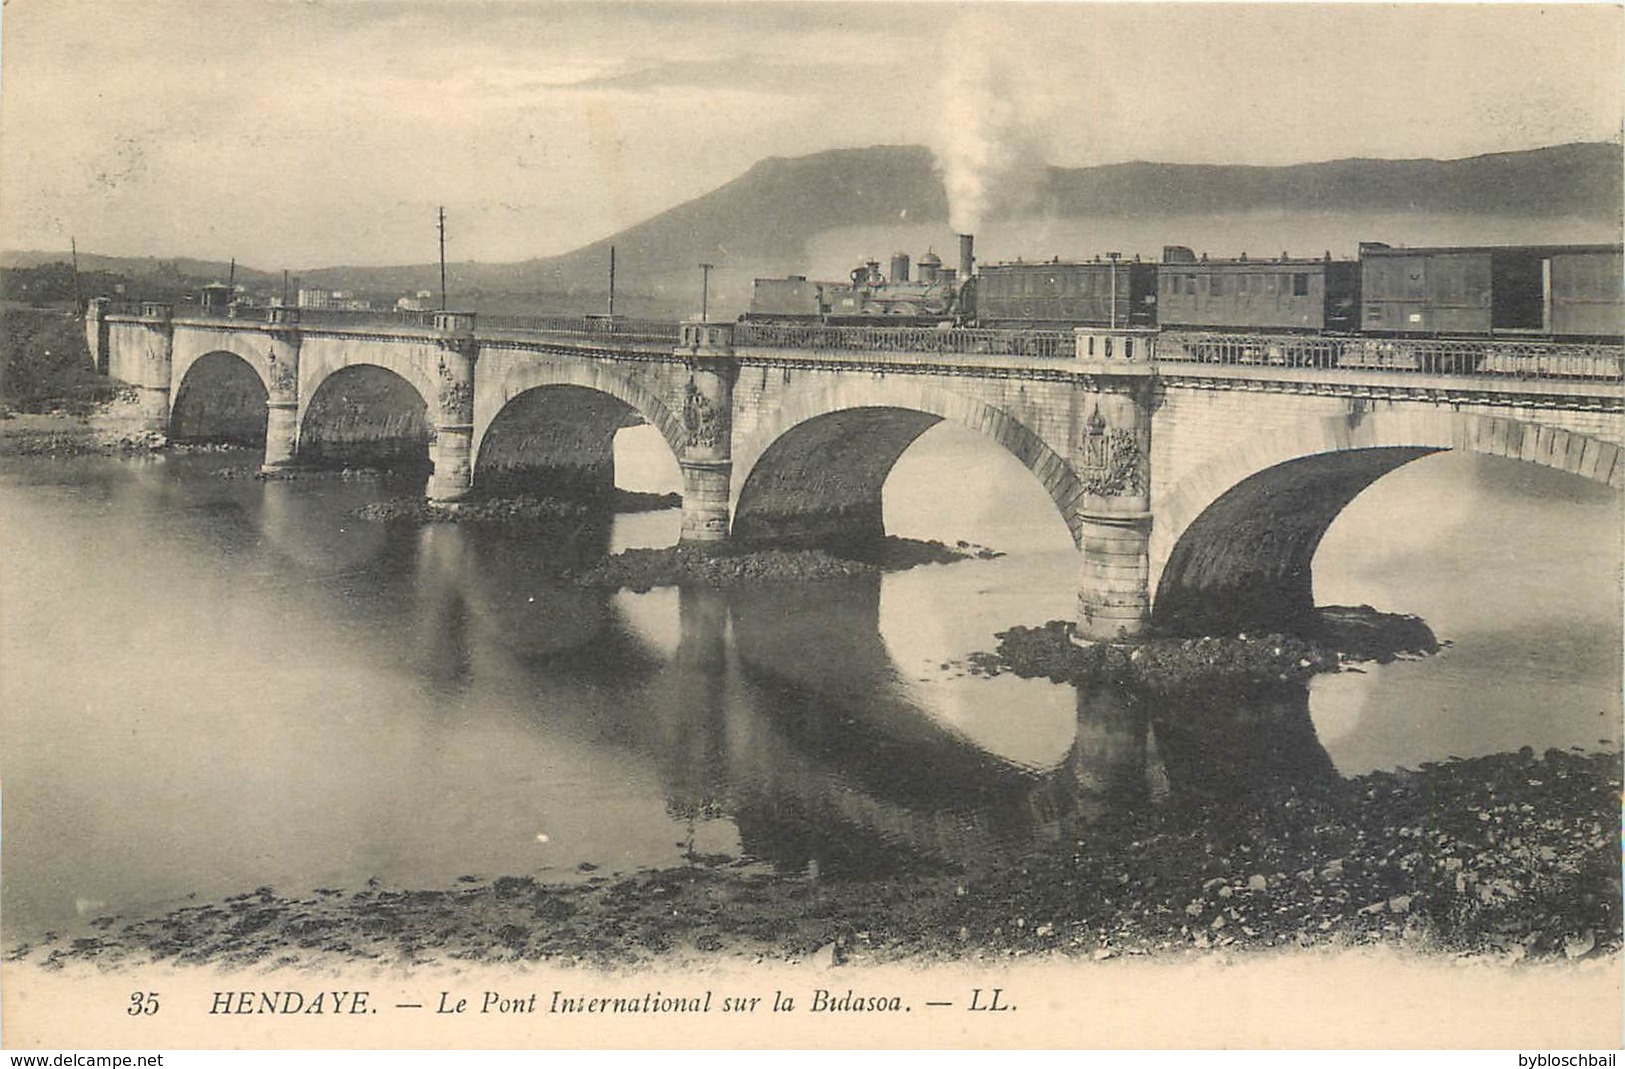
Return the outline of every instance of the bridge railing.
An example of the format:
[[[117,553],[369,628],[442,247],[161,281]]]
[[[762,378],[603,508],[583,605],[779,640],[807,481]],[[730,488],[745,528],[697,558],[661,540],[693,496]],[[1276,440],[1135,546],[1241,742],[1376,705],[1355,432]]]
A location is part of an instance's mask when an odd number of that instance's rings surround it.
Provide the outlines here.
[[[1186,362],[1241,366],[1371,370],[1406,373],[1620,381],[1625,378],[1625,345],[1602,343],[1566,343],[1535,339],[1443,339],[1254,335],[1170,330],[1162,332],[1157,339],[1158,363]]]
[[[398,326],[418,328],[433,327],[433,310],[383,309],[322,309],[305,307],[297,309],[300,325],[360,327],[367,326]],[[272,308],[265,306],[235,304],[226,308],[193,306],[177,306],[176,315],[185,318],[217,319],[249,323],[266,323]]]
[[[300,308],[298,313],[301,326],[320,325],[347,327],[378,326],[402,326],[418,328],[429,328],[433,326],[434,310],[402,309],[334,309]],[[260,310],[260,316],[264,316],[264,310]]]
[[[735,328],[735,345],[800,349],[823,353],[907,353],[957,355],[1022,356],[1046,359],[1070,359],[1076,355],[1075,336],[1071,331],[1022,329],[908,327],[770,323],[745,321]]]
[[[1625,343],[1561,342],[1535,338],[1456,339],[1231,333],[1169,329],[1155,335],[1156,362],[1331,370],[1340,369],[1438,375],[1625,382]],[[804,350],[832,356],[844,354],[899,354],[987,356],[1066,360],[1077,357],[1075,332],[1043,329],[881,326],[746,321],[735,325],[735,345]],[[481,314],[476,318],[480,330],[637,342],[678,343],[681,326],[675,322],[602,315],[535,315]],[[301,308],[298,315],[301,325],[376,326],[432,329],[435,310]],[[228,308],[177,307],[180,316],[265,322],[269,308],[234,305]],[[111,314],[140,314],[139,304],[118,301],[107,308]]]
[[[676,322],[615,316],[585,315],[568,316],[564,315],[482,314],[477,319],[480,330],[531,332],[587,337],[613,336],[638,341],[669,341],[675,343],[679,340],[680,325]]]

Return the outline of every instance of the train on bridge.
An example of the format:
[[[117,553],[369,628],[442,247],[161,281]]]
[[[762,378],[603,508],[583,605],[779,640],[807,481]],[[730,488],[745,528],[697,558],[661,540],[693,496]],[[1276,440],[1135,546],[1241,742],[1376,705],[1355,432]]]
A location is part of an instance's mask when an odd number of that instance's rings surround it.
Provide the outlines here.
[[[1049,329],[1097,326],[1259,334],[1272,332],[1405,338],[1524,338],[1618,342],[1625,331],[1625,252],[1619,244],[1396,248],[1379,242],[1361,243],[1354,259],[1292,257],[1211,259],[1183,246],[1165,246],[1158,263],[1111,254],[1086,261],[1011,262],[976,266],[971,236],[963,235],[958,267],[947,266],[931,251],[912,266],[906,253],[893,255],[888,275],[875,260],[858,265],[843,282],[818,282],[802,276],[756,279],[748,321],[834,325],[955,326]]]

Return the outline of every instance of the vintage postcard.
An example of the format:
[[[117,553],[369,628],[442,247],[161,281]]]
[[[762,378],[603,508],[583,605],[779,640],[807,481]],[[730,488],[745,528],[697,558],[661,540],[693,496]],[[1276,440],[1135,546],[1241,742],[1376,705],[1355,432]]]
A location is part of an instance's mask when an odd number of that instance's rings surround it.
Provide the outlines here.
[[[613,1048],[1480,1048],[1599,1053],[1621,1047],[1621,489],[1625,484],[1620,7],[1611,5],[165,0],[115,8],[88,0],[7,0],[0,48],[0,1036],[7,1051]]]

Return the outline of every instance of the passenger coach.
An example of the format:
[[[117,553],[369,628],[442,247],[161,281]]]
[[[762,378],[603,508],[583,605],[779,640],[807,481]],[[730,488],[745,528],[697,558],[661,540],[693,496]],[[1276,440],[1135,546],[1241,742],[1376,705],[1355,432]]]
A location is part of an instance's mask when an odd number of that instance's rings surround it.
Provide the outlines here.
[[[1165,246],[1158,279],[1158,317],[1162,326],[1240,331],[1269,330],[1348,332],[1357,329],[1360,275],[1358,263],[1329,259],[1299,259],[1251,260],[1244,256],[1233,260],[1200,260],[1184,246]]]

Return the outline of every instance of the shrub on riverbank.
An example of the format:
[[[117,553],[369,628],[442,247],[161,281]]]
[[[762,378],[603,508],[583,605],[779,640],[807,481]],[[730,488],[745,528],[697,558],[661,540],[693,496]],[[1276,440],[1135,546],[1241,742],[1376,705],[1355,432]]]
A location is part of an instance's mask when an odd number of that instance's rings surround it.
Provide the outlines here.
[[[97,405],[116,397],[122,385],[96,373],[79,318],[66,311],[0,307],[0,404],[22,412],[62,411],[75,415],[88,415]]]

